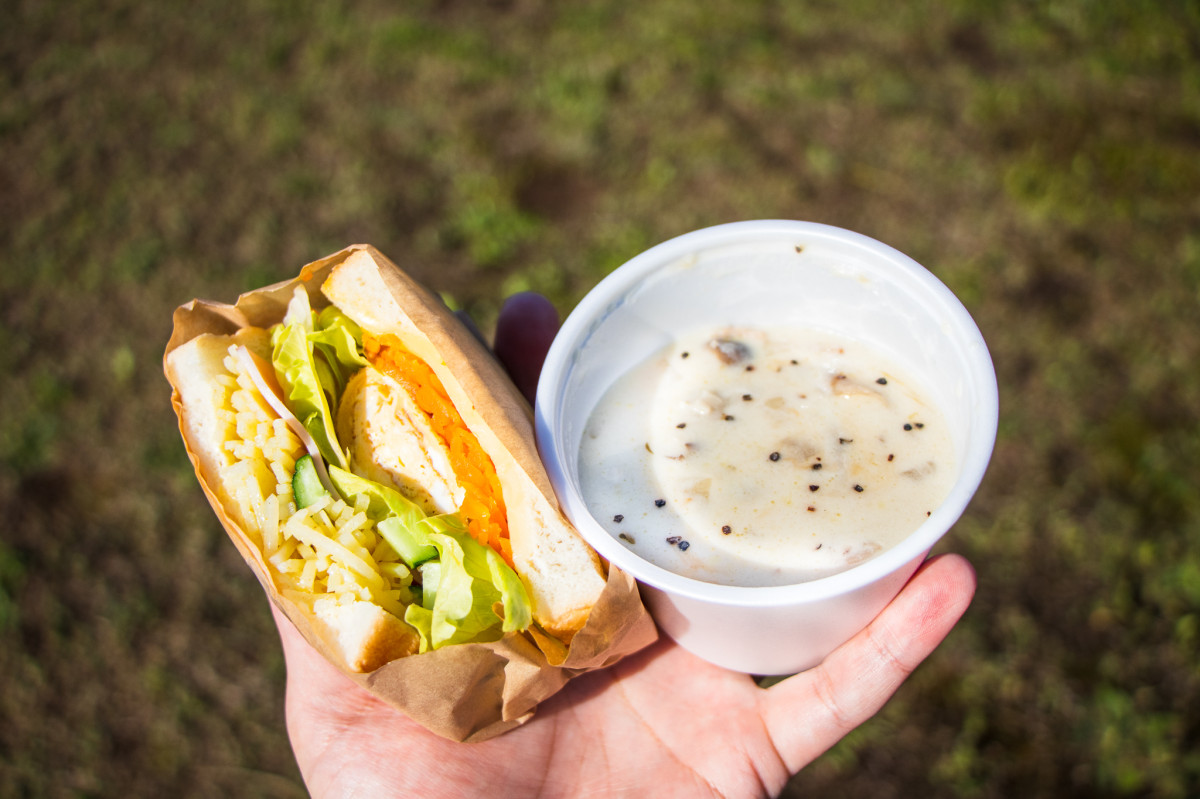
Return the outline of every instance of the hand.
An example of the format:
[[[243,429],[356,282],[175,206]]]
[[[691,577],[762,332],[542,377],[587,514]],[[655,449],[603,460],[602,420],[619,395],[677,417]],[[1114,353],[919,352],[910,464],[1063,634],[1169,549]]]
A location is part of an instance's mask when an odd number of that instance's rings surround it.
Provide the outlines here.
[[[966,560],[952,554],[927,561],[898,596],[865,630],[828,657],[822,665],[763,690],[748,676],[712,666],[665,639],[605,670],[582,675],[541,705],[528,724],[481,744],[461,744],[439,738],[367,693],[311,648],[287,619],[275,611],[288,669],[287,726],[299,767],[313,797],[650,795],[655,796],[752,796],[777,794],[792,775],[877,712],[917,665],[942,641],[969,605],[975,589],[975,574]],[[497,327],[495,350],[525,394],[532,398],[536,377],[558,323],[553,307],[538,295],[523,294],[506,302]]]

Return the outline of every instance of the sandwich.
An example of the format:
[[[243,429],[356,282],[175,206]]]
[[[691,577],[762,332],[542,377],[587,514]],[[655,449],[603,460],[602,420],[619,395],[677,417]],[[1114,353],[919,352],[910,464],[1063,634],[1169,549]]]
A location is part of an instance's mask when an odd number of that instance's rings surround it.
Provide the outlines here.
[[[491,355],[440,302],[370,247],[350,249],[305,268],[297,279],[269,288],[236,307],[191,304],[177,311],[176,330],[164,361],[185,443],[208,499],[262,584],[329,658],[350,673],[370,673],[393,661],[459,646],[521,637],[558,663],[587,622],[609,579],[608,568],[562,516],[533,444],[527,406]],[[180,334],[179,313],[208,316],[200,334]],[[634,589],[629,621],[644,615]]]

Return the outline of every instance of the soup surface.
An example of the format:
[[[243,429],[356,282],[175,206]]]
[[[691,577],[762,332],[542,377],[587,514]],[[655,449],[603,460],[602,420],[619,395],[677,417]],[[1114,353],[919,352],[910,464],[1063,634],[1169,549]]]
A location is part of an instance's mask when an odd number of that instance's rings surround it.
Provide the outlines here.
[[[592,411],[581,442],[580,475],[588,508],[612,535],[647,561],[674,572],[708,582],[746,586],[793,584],[830,575],[872,558],[913,532],[946,497],[955,478],[954,447],[942,416],[917,385],[877,351],[860,342],[813,330],[769,327],[701,329],[682,337],[616,382]]]

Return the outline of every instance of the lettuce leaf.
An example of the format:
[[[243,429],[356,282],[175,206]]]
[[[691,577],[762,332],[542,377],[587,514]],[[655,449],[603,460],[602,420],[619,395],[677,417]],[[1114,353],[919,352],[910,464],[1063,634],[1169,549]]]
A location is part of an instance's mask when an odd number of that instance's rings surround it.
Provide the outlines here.
[[[279,384],[283,388],[285,402],[314,440],[326,463],[344,468],[348,465],[346,456],[337,440],[333,425],[332,411],[313,359],[311,347],[304,329],[299,323],[280,327],[275,343],[272,359]]]
[[[415,603],[407,606],[404,617],[404,621],[416,630],[419,636],[419,646],[418,653],[423,654],[433,648],[431,644],[433,617],[432,610]]]
[[[340,399],[350,378],[359,370],[370,365],[362,353],[362,331],[356,323],[334,306],[327,307],[318,314],[312,310],[307,293],[301,287],[297,287],[289,304],[283,322],[272,329],[273,361],[278,379],[285,392],[288,405],[313,438],[327,463],[347,467],[346,455],[337,440],[334,424]]]
[[[302,288],[297,287],[282,324],[272,329],[272,360],[278,381],[283,390],[286,404],[312,437],[326,463],[344,468],[348,467],[347,457],[337,440],[333,422],[333,410],[314,358],[314,350],[308,336],[313,329],[313,316],[307,295]]]
[[[496,641],[507,632],[525,629],[532,622],[531,602],[523,583],[498,553],[470,537],[456,515],[442,515],[426,518],[420,526],[439,553],[440,574],[431,609],[410,604],[404,619],[420,632],[422,652],[457,643]]]
[[[420,632],[422,652],[456,643],[495,641],[508,632],[525,629],[532,621],[531,603],[523,583],[498,553],[470,537],[456,513],[426,517],[421,509],[398,491],[331,465],[328,474],[340,494],[353,505],[359,496],[367,497],[366,512],[382,535],[412,569],[419,566],[423,579],[422,602],[407,607],[404,620]]]
[[[351,377],[360,369],[369,365],[362,353],[362,333],[358,325],[334,306],[328,306],[316,316],[314,330],[307,335],[314,348],[314,355],[323,384],[328,394],[332,396],[331,407],[336,415],[337,403]]]

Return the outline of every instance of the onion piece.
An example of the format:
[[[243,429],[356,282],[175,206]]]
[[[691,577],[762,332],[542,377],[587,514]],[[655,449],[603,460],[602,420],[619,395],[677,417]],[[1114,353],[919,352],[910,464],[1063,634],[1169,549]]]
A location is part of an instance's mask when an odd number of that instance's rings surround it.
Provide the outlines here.
[[[323,458],[315,441],[300,421],[285,404],[277,381],[272,373],[264,370],[271,368],[242,344],[232,348],[232,355],[268,404],[298,437],[311,457],[322,485],[335,498],[340,497],[331,480],[326,469]]]

